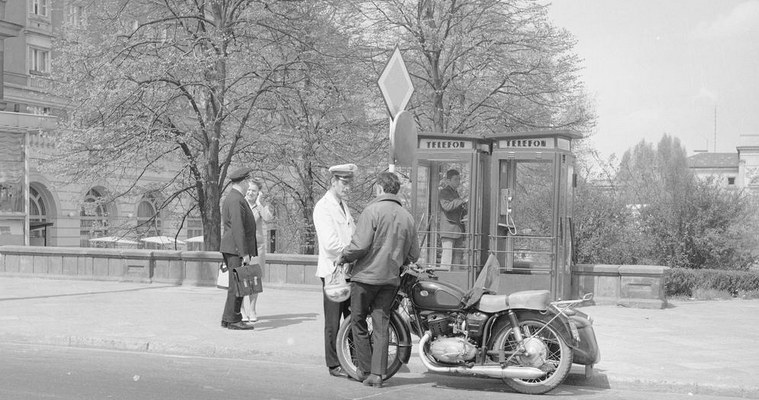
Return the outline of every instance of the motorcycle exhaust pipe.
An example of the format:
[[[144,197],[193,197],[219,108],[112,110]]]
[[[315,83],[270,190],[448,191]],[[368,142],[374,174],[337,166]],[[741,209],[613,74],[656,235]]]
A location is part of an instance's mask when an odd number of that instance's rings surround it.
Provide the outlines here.
[[[418,345],[420,358],[427,369],[433,372],[450,374],[473,375],[479,375],[494,378],[536,379],[545,375],[545,372],[537,368],[509,366],[504,368],[498,365],[480,366],[467,367],[465,366],[445,366],[434,363],[424,351],[426,345],[430,338],[431,334],[428,330],[420,340]]]

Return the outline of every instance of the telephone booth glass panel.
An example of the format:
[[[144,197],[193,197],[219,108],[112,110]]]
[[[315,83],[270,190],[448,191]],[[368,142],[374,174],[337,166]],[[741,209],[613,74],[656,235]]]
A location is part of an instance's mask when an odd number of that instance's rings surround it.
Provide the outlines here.
[[[416,188],[416,217],[419,221],[419,236],[421,251],[419,264],[433,267],[440,270],[438,274],[441,279],[454,283],[462,287],[468,287],[475,237],[469,205],[476,196],[472,193],[473,176],[472,172],[471,153],[465,159],[451,160],[418,160]]]
[[[498,196],[497,233],[492,238],[495,242],[495,253],[503,270],[501,288],[507,292],[529,289],[547,289],[551,286],[550,278],[555,260],[556,237],[555,232],[555,169],[553,157],[546,159],[531,156],[527,157],[514,157],[498,160],[497,192]]]
[[[501,238],[506,246],[501,252],[502,264],[507,270],[551,270],[553,239],[553,165],[550,161],[538,160],[501,160],[499,184],[502,194],[501,208],[499,214],[499,226],[503,234]]]

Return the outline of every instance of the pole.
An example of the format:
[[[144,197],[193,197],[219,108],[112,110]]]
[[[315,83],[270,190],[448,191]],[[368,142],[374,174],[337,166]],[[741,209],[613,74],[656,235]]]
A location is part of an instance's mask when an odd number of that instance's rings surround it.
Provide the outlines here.
[[[391,174],[395,172],[394,144],[394,129],[395,129],[393,117],[391,115],[389,123],[389,137],[390,141],[389,162],[388,170]]]

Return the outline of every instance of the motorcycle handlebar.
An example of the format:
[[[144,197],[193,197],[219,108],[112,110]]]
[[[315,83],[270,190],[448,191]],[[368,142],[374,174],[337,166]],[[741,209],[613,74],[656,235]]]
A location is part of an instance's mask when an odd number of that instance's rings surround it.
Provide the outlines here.
[[[422,267],[415,263],[411,263],[404,266],[401,276],[405,275],[407,273],[412,273],[418,276],[424,273],[431,277],[435,276],[434,272],[435,269],[427,267]]]

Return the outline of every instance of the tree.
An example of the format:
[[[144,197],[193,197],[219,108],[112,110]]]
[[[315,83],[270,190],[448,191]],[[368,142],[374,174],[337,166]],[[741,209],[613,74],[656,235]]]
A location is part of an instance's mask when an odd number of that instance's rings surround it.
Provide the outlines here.
[[[759,244],[755,233],[757,226],[756,199],[743,191],[720,187],[713,179],[699,180],[688,169],[686,153],[678,139],[665,134],[657,146],[643,141],[625,153],[613,180],[608,181],[607,186],[587,185],[585,180],[581,179],[577,189],[576,214],[578,261],[600,263],[648,263],[675,267],[745,269],[758,260],[754,250]]]
[[[553,27],[546,18],[547,6],[531,0],[415,1],[392,0],[383,2],[355,1],[355,5],[368,20],[366,37],[388,53],[397,42],[404,51],[404,57],[415,82],[416,91],[410,105],[421,129],[425,132],[479,135],[531,128],[568,128],[584,130],[590,127],[594,118],[587,104],[582,85],[577,76],[580,61],[571,51],[575,43],[568,32]]]
[[[283,22],[282,33],[271,50],[281,58],[298,60],[276,75],[278,90],[268,97],[264,107],[270,118],[261,145],[265,150],[262,165],[270,167],[262,171],[270,182],[275,182],[282,201],[288,205],[280,229],[287,232],[285,236],[298,239],[296,245],[299,253],[313,254],[315,249],[315,236],[312,217],[315,202],[328,189],[330,177],[326,170],[331,165],[351,162],[363,165],[354,184],[349,205],[359,207],[371,197],[371,183],[376,173],[386,165],[387,129],[372,69],[372,59],[360,38],[361,26],[360,20],[340,3],[307,2],[294,9]]]
[[[169,166],[173,177],[155,188],[169,193],[161,207],[180,201],[185,202],[185,214],[198,210],[202,219],[205,242],[209,250],[218,249],[220,238],[220,199],[228,170],[239,153],[260,155],[244,161],[248,164],[263,160],[262,127],[252,123],[264,119],[265,108],[288,68],[302,62],[299,52],[273,51],[288,32],[282,27],[297,4],[256,2],[248,0],[106,0],[79,2],[87,6],[88,24],[64,27],[57,42],[58,54],[55,67],[56,91],[70,99],[69,115],[62,121],[61,156],[53,167],[79,181],[107,174],[124,177],[122,197],[142,188],[145,175]]]
[[[237,163],[249,164],[273,181],[304,252],[312,250],[311,210],[318,194],[327,186],[326,166],[340,162],[357,162],[370,175],[384,167],[387,124],[374,83],[394,43],[400,43],[418,85],[412,108],[424,131],[479,135],[531,127],[587,128],[593,120],[577,77],[578,59],[570,52],[574,43],[567,32],[555,29],[546,21],[545,7],[532,0],[458,2],[281,1],[225,0],[71,0],[87,6],[88,24],[82,27],[66,26],[61,33],[55,67],[58,93],[72,100],[69,114],[62,124],[62,155],[53,168],[79,181],[109,173],[123,177],[121,197],[145,190],[166,192],[160,208],[179,203],[185,216],[199,211],[208,250],[219,248],[219,206],[228,168]],[[169,165],[174,177],[164,183],[146,185],[144,177]],[[370,195],[368,185],[358,190],[358,206]]]

